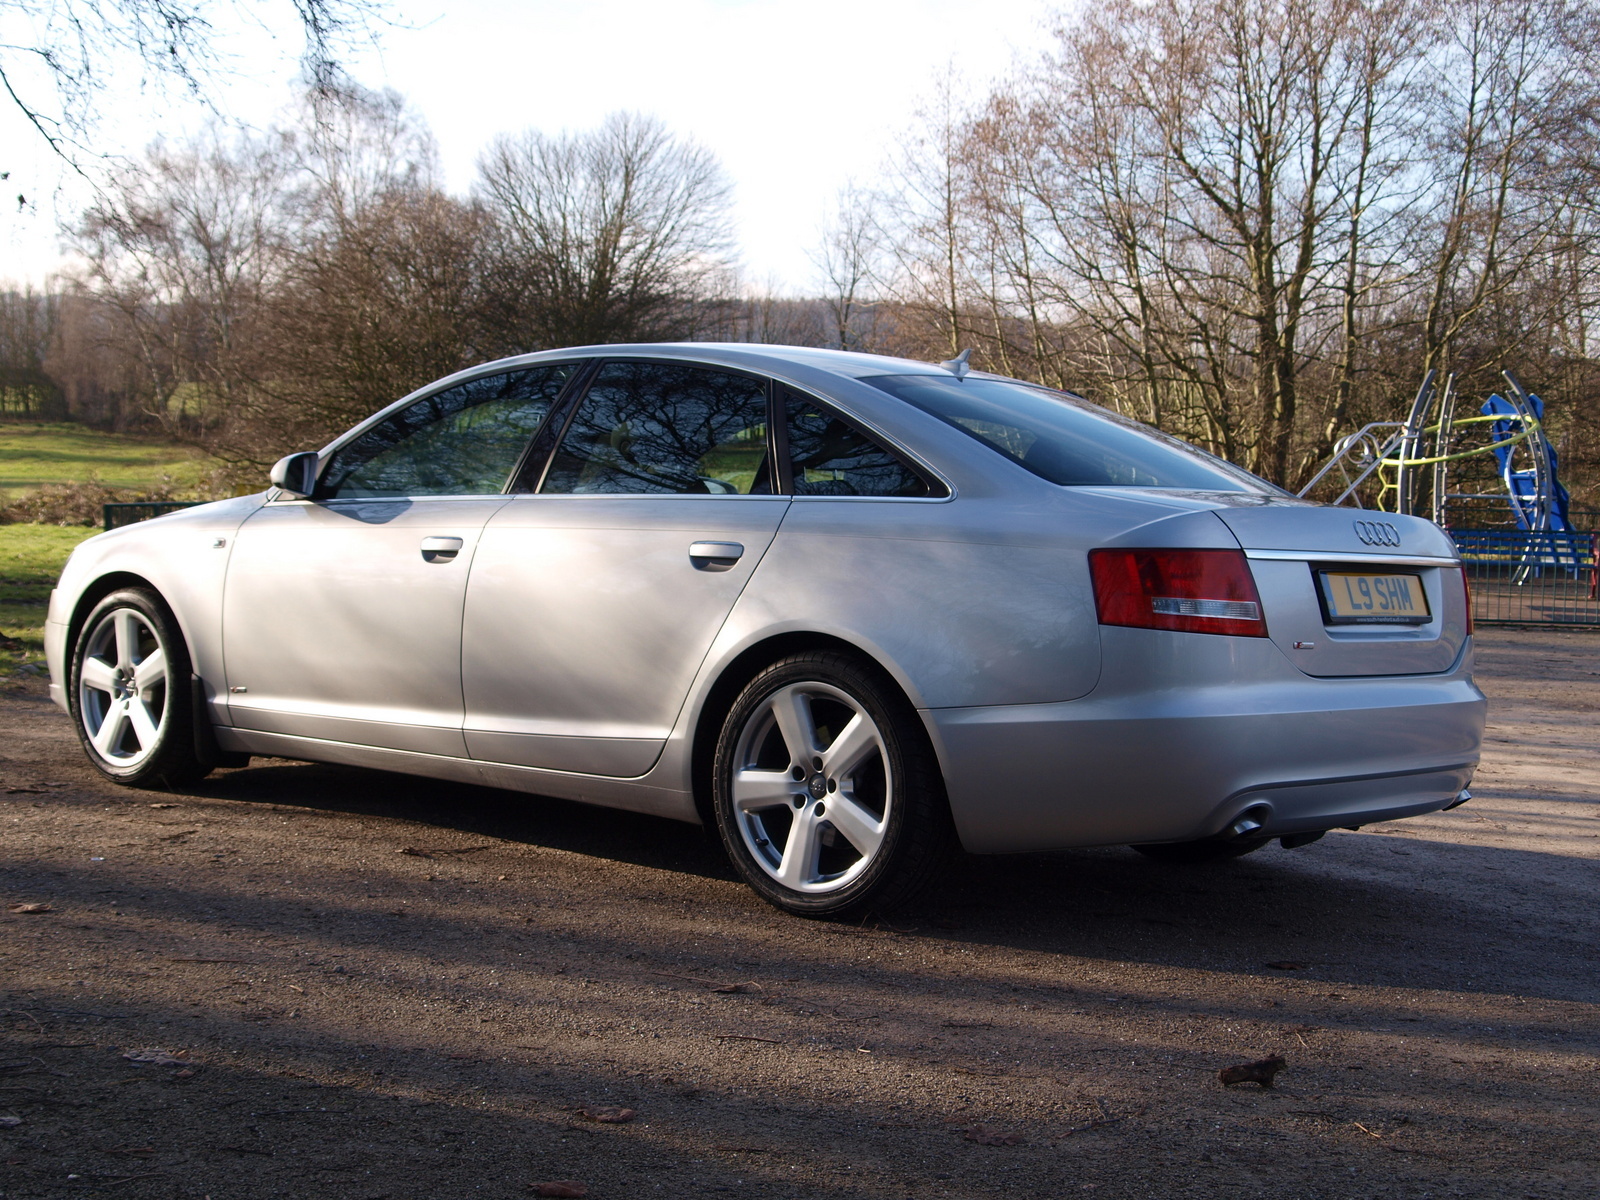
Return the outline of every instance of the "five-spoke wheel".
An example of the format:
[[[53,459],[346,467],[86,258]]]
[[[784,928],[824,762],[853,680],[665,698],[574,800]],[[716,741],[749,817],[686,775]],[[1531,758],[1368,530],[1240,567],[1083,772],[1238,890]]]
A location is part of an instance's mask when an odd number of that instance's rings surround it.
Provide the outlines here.
[[[78,732],[93,765],[116,781],[135,784],[188,782],[206,773],[196,757],[193,738],[188,657],[180,633],[157,596],[143,589],[126,589],[105,597],[82,625],[73,661],[71,704]]]
[[[714,796],[720,833],[737,867],[759,893],[789,911],[828,916],[903,901],[935,871],[949,843],[949,820],[936,766],[914,714],[888,681],[867,663],[839,653],[821,652],[788,658],[767,668],[746,686],[727,716],[717,750]]]

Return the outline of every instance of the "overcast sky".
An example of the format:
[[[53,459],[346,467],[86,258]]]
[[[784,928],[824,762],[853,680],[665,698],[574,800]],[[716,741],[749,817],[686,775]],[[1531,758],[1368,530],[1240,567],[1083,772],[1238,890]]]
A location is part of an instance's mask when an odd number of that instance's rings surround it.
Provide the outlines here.
[[[748,281],[792,292],[808,290],[814,272],[807,255],[839,189],[852,177],[867,183],[950,64],[973,86],[1040,52],[1053,0],[450,0],[394,0],[407,25],[382,29],[378,47],[346,61],[352,75],[366,87],[393,87],[408,97],[438,139],[448,187],[465,192],[480,149],[498,132],[534,127],[550,132],[590,127],[611,110],[632,109],[658,115],[676,132],[696,138],[718,155],[735,186],[737,233]],[[25,191],[33,207],[19,214],[13,199],[0,210],[0,280],[38,282],[61,263],[56,226],[82,206],[86,190],[46,154],[9,109],[0,115],[0,169],[13,171],[5,195]],[[291,97],[296,36],[250,28],[225,39],[236,65],[219,91],[219,108],[231,119],[259,125],[269,122]],[[126,90],[111,97],[98,134],[106,149],[133,155],[156,134],[179,135],[197,125],[204,111],[190,99],[131,87],[137,71],[126,69]]]

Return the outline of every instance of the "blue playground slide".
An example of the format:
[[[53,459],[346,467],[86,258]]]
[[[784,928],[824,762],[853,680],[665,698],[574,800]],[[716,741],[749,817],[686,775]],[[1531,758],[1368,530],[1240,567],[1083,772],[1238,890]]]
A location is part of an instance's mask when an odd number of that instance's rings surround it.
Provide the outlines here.
[[[1493,450],[1518,528],[1525,530],[1533,529],[1539,501],[1537,473],[1532,467],[1521,470],[1513,469],[1515,446],[1501,446]],[[1550,498],[1550,531],[1572,532],[1568,513],[1569,495],[1559,481],[1557,455],[1546,439],[1534,438],[1525,443],[1533,453],[1543,452],[1547,456],[1548,474],[1554,492]],[[1499,394],[1492,394],[1479,410],[1486,416],[1506,417],[1491,423],[1493,438],[1497,443],[1521,433],[1523,423],[1514,405]],[[1535,419],[1543,420],[1543,402],[1538,396],[1530,393],[1527,397]]]

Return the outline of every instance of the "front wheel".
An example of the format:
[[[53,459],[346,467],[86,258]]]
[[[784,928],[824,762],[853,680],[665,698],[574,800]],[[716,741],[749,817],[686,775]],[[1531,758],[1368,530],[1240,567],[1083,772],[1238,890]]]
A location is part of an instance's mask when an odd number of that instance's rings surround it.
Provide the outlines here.
[[[833,651],[793,655],[769,666],[745,686],[724,721],[715,754],[714,808],[721,839],[737,870],[758,894],[780,908],[801,915],[834,917],[903,903],[929,882],[944,863],[955,841],[940,773],[916,714],[881,671],[860,659]]]
[[[90,614],[76,643],[71,674],[70,705],[78,736],[92,764],[112,781],[133,786],[179,786],[201,779],[209,770],[196,755],[189,655],[180,632],[158,595],[144,588],[130,588],[107,595]]]

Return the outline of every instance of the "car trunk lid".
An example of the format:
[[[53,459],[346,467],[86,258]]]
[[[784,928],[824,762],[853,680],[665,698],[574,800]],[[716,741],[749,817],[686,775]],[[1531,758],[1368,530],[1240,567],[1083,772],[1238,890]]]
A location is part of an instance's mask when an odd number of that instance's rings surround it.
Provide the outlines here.
[[[1465,588],[1453,545],[1444,531],[1424,519],[1372,511],[1318,506],[1289,501],[1245,507],[1225,506],[1213,510],[1244,547],[1259,589],[1270,637],[1301,671],[1316,677],[1339,677],[1422,674],[1448,671],[1458,658],[1468,632]]]

